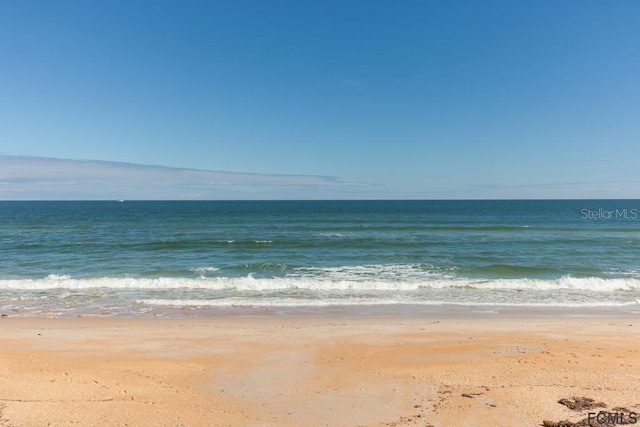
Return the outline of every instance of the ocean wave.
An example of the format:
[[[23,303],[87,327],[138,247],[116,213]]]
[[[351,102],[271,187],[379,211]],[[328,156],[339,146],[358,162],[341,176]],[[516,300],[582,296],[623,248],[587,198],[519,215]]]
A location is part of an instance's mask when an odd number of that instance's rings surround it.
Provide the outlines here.
[[[203,277],[208,273],[214,273],[220,270],[220,268],[216,267],[209,266],[205,266],[203,267],[198,267],[189,269],[189,271],[191,271],[199,274],[201,276],[199,277]]]
[[[258,299],[230,299],[137,299],[136,304],[178,307],[309,307],[351,306],[366,305],[379,306],[390,305],[448,306],[467,307],[501,307],[505,308],[514,307],[547,308],[555,307],[560,308],[598,308],[631,307],[640,305],[640,300],[621,302],[602,301],[598,302],[589,301],[577,302],[558,301],[542,302],[490,302],[474,301],[462,302],[433,300],[409,301],[398,299],[376,299],[370,298],[348,299],[300,300],[288,298]]]
[[[598,292],[640,291],[640,279],[630,278],[572,277],[568,276],[552,279],[479,279],[458,277],[446,272],[422,272],[418,269],[409,268],[401,278],[382,267],[368,266],[345,268],[339,267],[324,269],[316,275],[309,274],[316,270],[310,268],[304,269],[290,276],[265,278],[256,278],[252,273],[242,277],[165,277],[152,278],[128,277],[73,278],[67,275],[50,275],[41,279],[18,279],[0,280],[0,289],[11,290],[86,289],[94,288],[159,290],[164,289],[195,289],[253,291],[265,291],[293,289],[301,289],[313,291],[427,291],[431,289],[443,289],[456,288],[489,291],[545,291],[564,290]]]

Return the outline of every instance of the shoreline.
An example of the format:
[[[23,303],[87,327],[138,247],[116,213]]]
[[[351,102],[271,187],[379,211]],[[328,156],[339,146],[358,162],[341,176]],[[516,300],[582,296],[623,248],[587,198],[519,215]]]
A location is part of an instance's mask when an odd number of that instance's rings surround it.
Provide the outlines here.
[[[477,317],[307,316],[230,316],[186,318],[52,318],[0,317],[0,426],[59,425],[80,425],[245,426],[261,425],[274,426],[409,426],[540,426],[544,420],[582,420],[590,412],[622,408],[640,414],[640,346],[640,317],[607,317],[509,316]],[[574,412],[557,401],[577,397],[591,398],[608,406]]]
[[[325,317],[382,318],[386,317],[427,319],[432,318],[467,318],[472,319],[520,317],[539,318],[571,318],[575,317],[596,318],[613,318],[640,317],[640,303],[626,306],[575,306],[501,305],[477,305],[455,304],[428,305],[407,303],[408,304],[362,304],[340,305],[301,305],[289,306],[267,305],[262,306],[250,305],[206,306],[164,306],[152,308],[143,312],[131,310],[115,311],[58,312],[54,311],[38,312],[29,311],[21,312],[17,309],[0,311],[1,318],[123,318],[142,319],[163,318],[174,319],[197,318],[201,319],[231,317],[273,317],[277,318],[298,317]]]

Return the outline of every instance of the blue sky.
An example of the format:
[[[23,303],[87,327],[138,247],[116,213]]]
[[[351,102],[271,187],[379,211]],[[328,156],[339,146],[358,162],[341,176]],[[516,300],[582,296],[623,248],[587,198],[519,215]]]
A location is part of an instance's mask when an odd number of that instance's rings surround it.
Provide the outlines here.
[[[49,198],[593,198],[640,197],[640,1],[352,1],[308,0],[274,1],[39,1],[0,1],[0,199]],[[129,187],[114,184],[116,178],[130,183]]]

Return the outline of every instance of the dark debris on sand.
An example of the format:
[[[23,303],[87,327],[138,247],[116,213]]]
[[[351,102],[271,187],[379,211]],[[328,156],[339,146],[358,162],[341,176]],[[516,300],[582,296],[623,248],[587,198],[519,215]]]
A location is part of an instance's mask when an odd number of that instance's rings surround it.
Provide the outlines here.
[[[636,424],[640,419],[640,414],[623,407],[616,407],[610,410],[603,410],[608,406],[603,402],[596,402],[594,399],[585,397],[572,397],[572,399],[563,398],[557,402],[574,411],[591,411],[590,416],[586,417],[579,421],[573,422],[568,420],[556,421],[545,420],[542,424],[543,427],[602,427],[616,425],[623,425]]]
[[[7,419],[4,416],[3,412],[4,408],[5,408],[4,403],[0,402],[0,427],[11,427],[11,425]]]
[[[590,420],[589,418],[585,418],[577,422],[573,422],[566,420],[561,421],[557,422],[544,420],[542,426],[547,427],[611,427],[615,425],[625,425],[636,424],[633,420],[628,418],[616,419],[613,421],[609,421],[604,417],[605,422],[601,423],[598,418],[594,416]]]
[[[594,399],[585,397],[573,397],[572,400],[564,398],[559,400],[558,403],[559,403],[574,411],[590,410],[596,408],[606,408],[606,404],[602,402],[596,402]]]

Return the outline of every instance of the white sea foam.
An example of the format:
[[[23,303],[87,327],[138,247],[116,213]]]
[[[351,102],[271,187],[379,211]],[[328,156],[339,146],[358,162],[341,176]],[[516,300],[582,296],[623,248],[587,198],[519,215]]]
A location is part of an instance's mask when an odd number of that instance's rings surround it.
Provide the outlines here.
[[[515,290],[542,291],[569,290],[599,292],[628,291],[635,290],[640,290],[640,280],[633,278],[617,278],[605,279],[597,277],[591,277],[579,278],[567,276],[560,277],[562,278],[545,280],[539,279],[499,279],[487,281],[468,282],[467,286],[478,289]]]
[[[200,267],[189,269],[189,270],[199,274],[201,279],[205,277],[207,273],[214,273],[220,270],[219,268],[210,266],[206,266],[204,267]]]
[[[353,233],[337,232],[322,232],[316,234],[321,237],[336,238],[344,238],[349,236]]]
[[[288,277],[257,278],[251,274],[241,277],[202,277],[197,278],[177,277],[144,278],[132,277],[75,278],[64,275],[50,275],[42,279],[20,279],[0,280],[0,289],[17,290],[78,289],[102,288],[121,289],[193,289],[255,291],[298,289],[316,291],[413,291],[433,289],[450,289],[461,288],[492,291],[539,291],[544,292],[562,290],[595,292],[640,291],[640,278],[611,278],[607,279],[595,277],[578,278],[566,276],[555,279],[510,279],[480,280],[458,277],[447,274],[409,271],[399,276],[376,266],[358,266],[345,270],[341,268],[327,269],[321,274],[308,274],[310,269],[302,274],[298,271]],[[213,267],[206,267],[205,271],[218,271]]]
[[[71,276],[67,275],[50,274],[45,278],[48,280],[56,281],[63,280],[71,279]]]
[[[307,306],[318,307],[370,305],[374,306],[389,305],[402,305],[443,306],[478,307],[515,307],[548,308],[552,307],[565,308],[596,308],[619,307],[631,307],[640,305],[640,300],[624,302],[556,302],[518,303],[470,301],[466,302],[440,301],[436,300],[410,301],[395,299],[375,299],[371,298],[347,299],[301,300],[283,298],[263,299],[237,299],[231,298],[229,299],[137,299],[135,303],[149,305],[183,307],[302,307]]]
[[[220,270],[219,268],[210,266],[207,266],[203,267],[199,267],[191,269],[189,270],[200,273],[205,272],[215,272]]]

